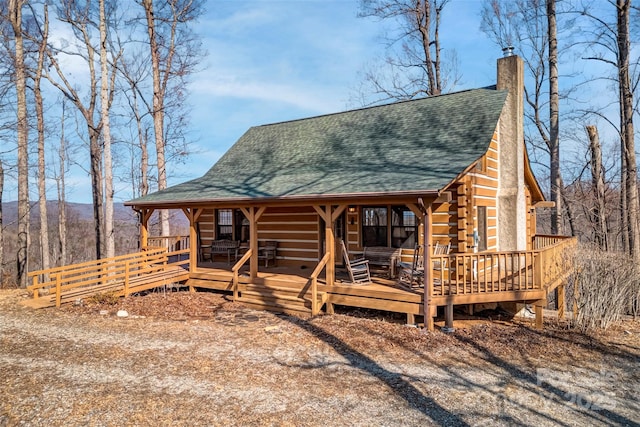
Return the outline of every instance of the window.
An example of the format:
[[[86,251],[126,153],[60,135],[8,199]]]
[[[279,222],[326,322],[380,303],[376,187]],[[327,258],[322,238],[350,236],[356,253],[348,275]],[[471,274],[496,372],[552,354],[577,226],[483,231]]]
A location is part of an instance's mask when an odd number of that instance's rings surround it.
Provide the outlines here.
[[[392,221],[391,225],[392,237],[391,246],[397,248],[413,248],[417,242],[416,238],[418,230],[418,225],[415,214],[406,207],[396,206],[392,208]]]
[[[216,224],[216,239],[220,240],[224,239],[233,240],[233,209],[217,209]]]
[[[362,210],[362,243],[364,247],[379,246],[388,246],[387,241],[387,232],[388,228],[387,223],[387,208],[383,207],[364,207]]]
[[[477,206],[477,232],[478,236],[476,244],[478,252],[485,251],[487,250],[487,236],[488,232],[487,227],[487,207],[483,206]]]
[[[486,154],[477,162],[475,167],[476,171],[484,173],[488,172],[487,171],[487,158]]]

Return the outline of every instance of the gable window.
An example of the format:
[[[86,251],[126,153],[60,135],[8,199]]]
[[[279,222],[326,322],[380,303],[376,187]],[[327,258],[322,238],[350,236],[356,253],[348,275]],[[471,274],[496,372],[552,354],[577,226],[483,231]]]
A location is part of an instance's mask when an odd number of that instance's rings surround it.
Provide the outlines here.
[[[216,216],[216,239],[221,240],[226,239],[233,240],[233,209],[218,209]]]
[[[415,214],[408,208],[401,206],[392,206],[391,231],[391,246],[397,248],[413,248],[417,242],[416,238],[418,231],[418,226]]]
[[[478,252],[485,251],[487,250],[487,236],[488,232],[487,221],[487,206],[477,206],[477,231],[478,235],[477,248]]]
[[[387,223],[387,207],[364,207],[362,210],[362,244],[364,247],[379,246],[388,246],[387,237],[388,226]]]

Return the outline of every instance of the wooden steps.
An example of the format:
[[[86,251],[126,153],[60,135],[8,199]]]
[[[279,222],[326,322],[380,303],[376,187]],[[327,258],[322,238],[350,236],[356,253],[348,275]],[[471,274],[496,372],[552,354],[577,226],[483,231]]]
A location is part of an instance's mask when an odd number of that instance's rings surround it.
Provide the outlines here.
[[[215,290],[228,291],[232,291],[233,287],[232,282],[229,278],[213,279],[190,278],[186,281],[186,285],[193,288],[198,288]]]
[[[311,292],[288,286],[263,285],[249,284],[239,284],[239,298],[236,300],[252,308],[277,312],[297,314],[302,313],[307,314],[311,314],[312,310],[312,299]],[[322,307],[328,298],[326,292],[318,292],[317,298],[318,310]]]

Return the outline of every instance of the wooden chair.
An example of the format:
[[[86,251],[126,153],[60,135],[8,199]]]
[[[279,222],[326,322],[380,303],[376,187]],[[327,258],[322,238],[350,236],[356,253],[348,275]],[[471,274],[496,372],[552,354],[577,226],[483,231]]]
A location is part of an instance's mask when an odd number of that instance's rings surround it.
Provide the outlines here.
[[[434,247],[433,254],[438,256],[443,255],[448,255],[451,247],[451,243],[444,245],[437,242]],[[434,269],[439,270],[443,270],[447,269],[447,258],[443,258],[442,261],[438,260],[434,261]]]
[[[369,267],[369,262],[365,259],[350,260],[348,252],[344,243],[344,241],[341,241],[342,251],[346,266],[350,275],[351,283],[356,284],[360,284],[371,283]]]
[[[401,285],[412,287],[419,287],[423,286],[424,280],[424,258],[423,254],[424,250],[424,245],[417,245],[414,251],[413,261],[411,264],[405,263],[399,263],[400,270],[398,280]],[[433,255],[448,255],[451,247],[451,243],[444,245],[437,242],[434,247],[433,251]],[[436,260],[432,263],[434,264],[433,269],[441,272],[447,269],[447,258]],[[442,280],[442,273],[440,273],[440,278],[435,278],[434,281]]]
[[[423,245],[416,245],[414,251],[412,263],[399,262],[399,268],[398,281],[400,285],[410,287],[419,287],[422,285],[424,276],[424,268]]]
[[[276,265],[277,259],[277,253],[278,241],[266,241],[263,247],[260,247],[259,252],[259,259],[265,259],[265,267],[268,267],[269,260],[272,260],[274,265]]]

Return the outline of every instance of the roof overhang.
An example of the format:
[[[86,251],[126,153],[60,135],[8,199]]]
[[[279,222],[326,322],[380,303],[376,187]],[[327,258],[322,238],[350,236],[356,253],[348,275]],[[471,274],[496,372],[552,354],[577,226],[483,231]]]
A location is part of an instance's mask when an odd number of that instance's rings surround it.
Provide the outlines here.
[[[533,203],[545,201],[545,197],[532,171],[526,147],[524,151],[525,155],[525,159],[524,176],[525,182],[528,186],[530,191]]]
[[[423,191],[389,192],[356,193],[316,195],[245,198],[231,198],[203,200],[204,199],[156,201],[143,202],[129,201],[123,204],[136,210],[147,209],[175,209],[205,207],[271,206],[309,206],[325,204],[355,204],[414,203],[419,199],[434,201],[440,197],[444,197],[441,190],[427,190]]]

